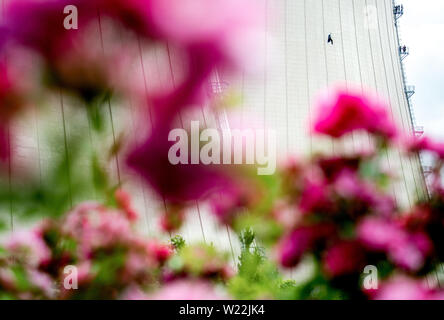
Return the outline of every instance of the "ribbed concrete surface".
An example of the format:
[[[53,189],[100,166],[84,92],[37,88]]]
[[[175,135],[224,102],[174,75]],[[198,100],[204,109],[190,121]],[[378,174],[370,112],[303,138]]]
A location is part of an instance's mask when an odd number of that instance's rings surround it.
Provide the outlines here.
[[[389,101],[391,114],[398,126],[408,134],[413,134],[413,127],[403,86],[392,0],[260,0],[267,20],[266,31],[262,40],[262,48],[265,52],[266,69],[259,77],[243,79],[242,84],[244,91],[244,110],[255,114],[266,122],[266,126],[278,131],[278,148],[281,154],[311,154],[321,151],[332,153],[365,149],[369,146],[370,141],[368,137],[357,134],[345,141],[334,143],[325,139],[314,139],[308,135],[310,119],[316,114],[313,105],[316,95],[327,87],[339,83],[346,83],[351,87],[370,88]],[[398,151],[387,154],[384,161],[387,169],[400,180],[393,187],[393,194],[402,206],[410,206],[418,196],[424,196],[425,187],[419,160],[404,159]],[[328,36],[331,32],[334,42],[333,46],[327,43]]]

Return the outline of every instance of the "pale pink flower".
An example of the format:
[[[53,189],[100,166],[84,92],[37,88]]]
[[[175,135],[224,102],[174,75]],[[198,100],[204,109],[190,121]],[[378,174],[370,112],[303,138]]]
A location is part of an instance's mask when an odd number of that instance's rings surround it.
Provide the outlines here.
[[[360,222],[357,228],[357,232],[359,240],[365,245],[368,249],[378,251],[387,251],[392,244],[396,243],[403,242],[405,238],[405,235],[400,228],[390,221],[384,219],[378,218],[367,218]]]
[[[423,266],[426,259],[433,249],[433,245],[427,235],[420,233],[410,233],[394,222],[392,221],[379,218],[368,218],[360,222],[357,231],[358,237],[362,244],[370,250],[384,252],[388,255],[389,259],[399,267],[409,271],[417,271]]]
[[[393,279],[392,279],[387,282],[382,284],[381,288],[380,288],[373,293],[372,298],[375,300],[431,300],[435,298],[432,291],[426,288],[424,284],[418,280],[408,278],[404,277],[398,277]]]
[[[37,288],[44,293],[45,296],[49,298],[53,298],[56,294],[55,285],[54,281],[50,277],[48,274],[32,269],[31,269],[27,271],[28,279],[33,286]]]
[[[150,298],[149,297],[140,287],[136,286],[130,286],[130,287],[126,289],[123,293],[120,298],[120,300],[147,300]]]
[[[79,248],[81,256],[88,257],[95,249],[107,247],[119,243],[124,243],[131,240],[132,231],[131,224],[125,213],[115,210],[111,210],[99,204],[91,202],[87,202],[75,207],[67,216],[62,229],[66,234],[76,239],[79,243]]]
[[[227,300],[230,298],[223,292],[219,292],[214,286],[207,282],[201,281],[196,281],[182,280],[180,281],[175,281],[166,285],[154,294],[150,296],[150,299],[155,300]]]
[[[43,265],[49,262],[51,258],[51,252],[42,238],[41,233],[37,230],[33,230],[29,231],[22,231],[14,232],[8,240],[6,244],[6,247],[10,252],[14,258],[18,259],[28,265],[36,267]]]

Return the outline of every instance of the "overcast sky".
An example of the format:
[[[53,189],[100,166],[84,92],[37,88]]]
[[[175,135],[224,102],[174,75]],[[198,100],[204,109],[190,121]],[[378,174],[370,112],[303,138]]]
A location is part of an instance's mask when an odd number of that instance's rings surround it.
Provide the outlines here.
[[[406,58],[406,71],[408,83],[416,86],[416,93],[413,99],[413,103],[417,120],[417,124],[425,127],[426,134],[444,140],[444,0],[403,0],[397,2],[404,4],[404,15],[400,21],[400,33],[402,41],[410,48],[410,56]]]

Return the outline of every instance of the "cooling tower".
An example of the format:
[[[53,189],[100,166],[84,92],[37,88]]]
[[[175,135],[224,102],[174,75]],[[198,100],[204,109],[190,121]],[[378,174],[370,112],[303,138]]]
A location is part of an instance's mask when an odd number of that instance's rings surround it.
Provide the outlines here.
[[[328,87],[340,84],[355,88],[373,91],[388,101],[392,118],[403,132],[413,136],[415,128],[409,100],[410,91],[405,84],[398,33],[396,23],[401,11],[392,0],[267,0],[263,1],[266,30],[261,40],[261,49],[264,54],[264,63],[266,67],[263,73],[252,78],[244,77],[237,86],[242,87],[244,111],[253,113],[263,120],[268,128],[276,129],[278,136],[278,150],[280,154],[313,154],[320,151],[332,153],[363,150],[369,147],[371,141],[365,136],[354,135],[345,141],[337,143],[322,139],[314,138],[309,134],[309,122],[316,114],[314,103],[317,95]],[[384,160],[387,171],[398,178],[398,183],[392,187],[394,196],[400,205],[408,207],[419,197],[424,197],[426,189],[419,159],[412,160],[403,158],[399,151],[387,153]]]
[[[244,118],[253,117],[263,120],[265,128],[276,130],[278,154],[282,157],[293,154],[306,156],[320,151],[333,153],[364,150],[372,144],[368,136],[356,134],[343,141],[334,143],[328,139],[314,138],[309,134],[309,124],[315,113],[313,102],[317,94],[328,87],[340,83],[352,87],[374,90],[389,102],[391,116],[405,133],[413,135],[415,130],[403,74],[393,0],[257,0],[265,20],[265,30],[260,36],[258,49],[250,53],[252,57],[261,57],[264,67],[262,71],[235,78],[224,79],[223,73],[213,78],[216,91],[222,88],[239,92],[242,99],[240,109]],[[34,167],[45,177],[47,160],[55,154],[71,152],[67,137],[76,136],[76,130],[91,130],[87,117],[75,108],[68,108],[71,100],[60,93],[48,108],[53,115],[51,123],[33,117],[21,120],[14,130],[18,135],[16,144],[18,163],[11,163],[10,178],[18,180],[22,165]],[[426,195],[426,188],[419,159],[406,159],[397,151],[387,153],[384,159],[386,169],[399,180],[392,188],[393,194],[400,205],[408,207],[414,203],[415,199]],[[145,88],[159,82],[174,84],[176,73],[180,74],[180,57],[175,55],[166,47],[159,47],[147,52],[141,48],[140,57],[134,65],[130,77],[138,77]],[[218,226],[203,203],[198,202],[188,213],[189,219],[181,233],[187,241],[202,240],[230,250],[233,258],[238,255],[237,241],[228,228]],[[158,212],[164,210],[163,204],[157,200],[148,186],[136,179],[130,190],[142,215],[141,229],[151,236],[158,232]],[[107,140],[89,142],[94,146],[100,146],[118,139],[120,131],[138,136],[137,127],[123,121],[123,114],[130,109],[130,121],[136,121],[131,100],[122,109],[110,104],[106,106],[108,114],[107,119],[111,125]],[[65,142],[58,145],[44,146],[43,130],[49,125],[63,137]],[[212,115],[207,110],[202,112],[200,121],[213,125],[222,126],[220,117]],[[116,181],[125,179],[122,175],[123,159],[115,159],[113,166]],[[75,117],[84,117],[84,128],[71,127],[70,120]],[[89,163],[85,160],[84,164],[71,168],[68,177],[73,176]],[[103,51],[110,50],[111,46],[105,42]],[[15,215],[13,203],[10,209],[12,219]],[[71,199],[73,205],[85,199]]]

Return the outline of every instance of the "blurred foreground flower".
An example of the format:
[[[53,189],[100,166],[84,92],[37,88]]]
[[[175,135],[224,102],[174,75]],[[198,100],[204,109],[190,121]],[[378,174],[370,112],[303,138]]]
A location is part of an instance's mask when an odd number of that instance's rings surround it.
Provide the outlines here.
[[[215,287],[209,283],[201,281],[187,281],[178,281],[168,284],[155,294],[147,298],[155,300],[230,300],[227,294]]]
[[[348,133],[358,130],[364,130],[387,139],[390,139],[396,136],[397,132],[396,128],[389,118],[388,111],[388,106],[378,99],[374,97],[351,93],[347,91],[338,90],[321,96],[319,100],[319,114],[314,124],[314,132],[317,133],[328,135],[334,138],[339,138]]]

